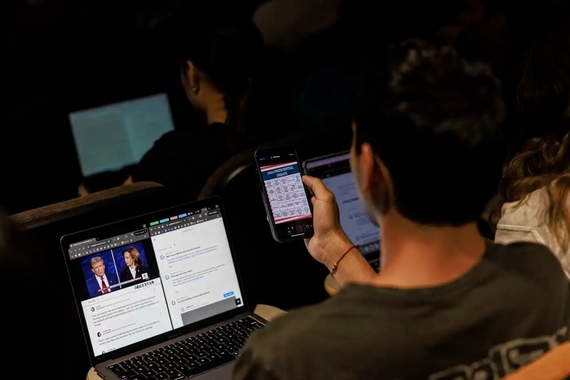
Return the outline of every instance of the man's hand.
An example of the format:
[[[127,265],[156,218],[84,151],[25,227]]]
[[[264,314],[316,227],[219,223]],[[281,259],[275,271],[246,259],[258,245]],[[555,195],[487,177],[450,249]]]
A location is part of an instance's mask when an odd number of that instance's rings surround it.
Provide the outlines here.
[[[329,258],[329,253],[338,251],[331,248],[334,247],[341,248],[346,246],[350,247],[352,245],[342,229],[340,223],[339,210],[334,195],[324,184],[320,179],[309,176],[304,176],[303,181],[307,187],[311,189],[314,195],[311,200],[313,207],[313,216],[314,236],[305,241],[309,252],[316,260],[328,266],[331,259],[336,261],[336,258]]]

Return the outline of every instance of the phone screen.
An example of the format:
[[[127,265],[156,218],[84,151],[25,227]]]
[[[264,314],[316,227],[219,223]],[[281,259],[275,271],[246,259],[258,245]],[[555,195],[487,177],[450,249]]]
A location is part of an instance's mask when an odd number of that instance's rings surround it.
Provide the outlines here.
[[[291,148],[266,148],[256,152],[256,159],[266,199],[267,212],[271,214],[273,235],[279,241],[284,241],[299,238],[311,237],[313,233],[312,212],[309,201],[307,191],[302,181],[301,168],[295,151]]]

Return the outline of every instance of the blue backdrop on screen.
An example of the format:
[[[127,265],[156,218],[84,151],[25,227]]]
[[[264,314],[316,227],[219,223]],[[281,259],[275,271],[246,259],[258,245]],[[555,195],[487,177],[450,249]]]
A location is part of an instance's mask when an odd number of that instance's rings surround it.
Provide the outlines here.
[[[119,285],[121,282],[119,274],[121,269],[125,268],[125,264],[123,252],[126,249],[132,247],[136,248],[140,254],[141,262],[148,268],[148,263],[144,247],[142,242],[136,242],[134,243],[99,252],[96,253],[84,258],[81,263],[86,284],[90,297],[101,294],[94,292],[98,287],[97,281],[91,267],[91,259],[98,256],[103,259],[105,266],[105,273],[110,283],[109,285]],[[124,285],[111,287],[116,290],[126,286],[128,284],[122,284]]]
[[[82,267],[85,278],[87,280],[94,276],[94,275],[91,269],[91,265],[90,260],[94,257],[98,256],[102,258],[105,264],[105,270],[106,274],[115,277],[112,279],[118,279],[117,270],[114,263],[112,252],[111,250],[107,250],[88,256],[82,260]]]
[[[118,272],[120,272],[125,266],[123,251],[131,247],[136,248],[140,254],[142,264],[148,267],[148,262],[146,256],[145,250],[141,241],[133,243],[112,249],[114,255],[117,268],[119,268]]]

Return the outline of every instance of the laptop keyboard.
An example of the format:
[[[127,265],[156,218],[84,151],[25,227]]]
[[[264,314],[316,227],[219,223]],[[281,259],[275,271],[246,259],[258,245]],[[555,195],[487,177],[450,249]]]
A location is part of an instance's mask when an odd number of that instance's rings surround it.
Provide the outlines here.
[[[134,380],[178,380],[197,375],[204,372],[232,361],[236,359],[246,340],[252,332],[264,326],[250,316],[240,320],[232,322],[214,329],[141,355],[106,367],[121,379]]]

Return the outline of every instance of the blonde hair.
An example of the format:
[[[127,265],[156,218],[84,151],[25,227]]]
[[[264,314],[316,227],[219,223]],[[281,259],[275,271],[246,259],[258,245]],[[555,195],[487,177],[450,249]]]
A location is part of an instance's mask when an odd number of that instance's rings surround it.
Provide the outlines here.
[[[100,262],[102,262],[104,265],[104,261],[103,258],[99,256],[96,256],[91,258],[90,263],[91,267],[92,267],[96,264]]]
[[[138,267],[142,265],[142,262],[140,253],[136,247],[132,246],[123,250],[123,255],[128,252],[133,260],[136,266]]]
[[[548,196],[548,204],[544,216],[548,227],[554,235],[565,253],[570,247],[570,209],[567,204],[570,194],[570,130],[559,138],[560,134],[540,138],[533,141],[523,150],[516,155],[504,168],[502,182],[500,188],[500,195],[504,202],[518,202],[517,207],[521,205],[529,194],[539,189],[544,189]],[[491,227],[495,230],[499,219],[496,212],[491,218]]]

